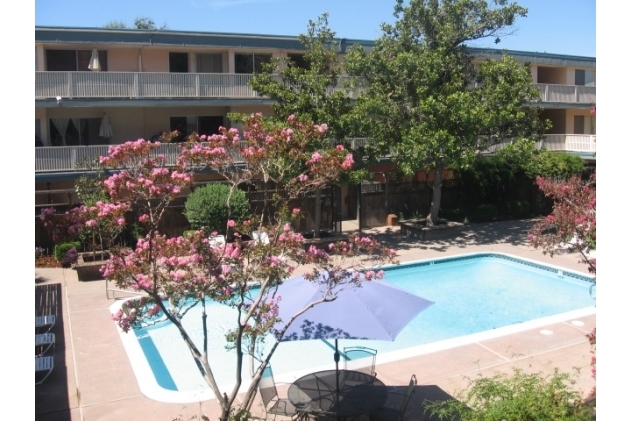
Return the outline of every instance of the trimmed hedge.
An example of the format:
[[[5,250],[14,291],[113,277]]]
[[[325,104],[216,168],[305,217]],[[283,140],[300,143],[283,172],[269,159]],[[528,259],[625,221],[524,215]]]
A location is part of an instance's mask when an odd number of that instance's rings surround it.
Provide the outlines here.
[[[209,184],[197,189],[187,197],[185,204],[184,215],[190,223],[192,229],[196,230],[204,227],[211,231],[225,232],[228,219],[232,219],[236,221],[243,221],[250,215],[250,205],[246,195],[242,190],[237,189],[233,190],[230,198],[230,202],[228,207],[228,198],[230,194],[231,188],[224,184]]]
[[[69,250],[73,248],[78,249],[81,247],[81,243],[77,241],[72,242],[66,242],[55,245],[53,253],[55,260],[60,261],[64,258]]]

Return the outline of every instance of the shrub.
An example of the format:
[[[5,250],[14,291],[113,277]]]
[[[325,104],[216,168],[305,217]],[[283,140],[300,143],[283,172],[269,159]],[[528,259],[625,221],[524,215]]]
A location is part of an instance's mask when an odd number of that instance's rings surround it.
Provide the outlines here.
[[[484,204],[478,206],[475,211],[474,217],[476,221],[491,221],[498,217],[499,211],[497,206],[492,204]]]
[[[463,221],[466,215],[464,210],[457,208],[454,209],[440,209],[439,212],[439,218],[441,218],[452,221]]]
[[[194,230],[204,227],[211,231],[224,232],[228,219],[232,219],[236,221],[242,221],[247,218],[250,212],[249,202],[245,193],[241,190],[235,189],[229,199],[231,189],[226,185],[217,183],[204,186],[197,189],[186,198],[184,214]]]
[[[542,373],[528,374],[519,369],[514,369],[513,377],[503,374],[488,378],[479,378],[471,381],[467,390],[458,394],[458,400],[438,401],[424,404],[424,410],[439,419],[470,421],[525,421],[529,420],[548,421],[586,421],[592,419],[592,408],[583,404],[580,392],[570,389],[577,381],[567,373],[560,373],[555,369],[554,374],[546,377]]]
[[[512,201],[510,204],[511,216],[516,218],[525,217],[529,215],[530,211],[530,206],[529,202],[525,201]]]
[[[77,241],[72,242],[66,242],[55,245],[53,253],[55,260],[61,262],[64,258],[70,249],[74,248],[75,250],[81,247],[81,243]]]

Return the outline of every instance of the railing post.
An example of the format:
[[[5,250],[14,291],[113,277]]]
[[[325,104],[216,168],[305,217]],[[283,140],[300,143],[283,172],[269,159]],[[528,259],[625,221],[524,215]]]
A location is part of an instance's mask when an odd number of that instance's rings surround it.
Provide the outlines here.
[[[134,73],[133,84],[132,96],[135,98],[139,98],[140,94],[139,87],[139,75],[138,73]]]
[[[200,96],[200,75],[201,74],[197,73],[195,75],[195,89],[196,97],[199,98]]]
[[[67,72],[68,76],[67,90],[68,90],[67,94],[68,98],[72,98],[73,96],[74,91],[72,87],[73,82],[72,73],[73,72]]]

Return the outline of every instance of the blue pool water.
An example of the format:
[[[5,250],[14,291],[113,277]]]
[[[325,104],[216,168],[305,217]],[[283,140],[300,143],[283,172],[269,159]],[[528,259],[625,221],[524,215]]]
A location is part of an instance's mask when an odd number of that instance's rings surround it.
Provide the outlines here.
[[[424,347],[485,332],[498,332],[510,326],[521,325],[526,328],[533,321],[561,314],[595,307],[595,301],[590,294],[590,277],[573,272],[502,254],[485,253],[404,264],[386,269],[385,280],[434,302],[401,331],[395,341],[340,340],[340,347],[359,345],[378,349],[378,363],[410,355]],[[212,395],[198,371],[188,350],[175,329],[166,323],[122,335],[143,393],[158,400],[178,402],[195,401]],[[321,340],[284,342],[280,344],[271,361],[276,377],[295,378],[292,374],[333,367],[333,342]],[[218,384],[228,386],[234,380],[235,354],[226,350],[224,335],[234,319],[232,309],[213,303],[209,312],[209,354]],[[201,344],[199,312],[192,311],[183,319],[188,331],[198,333],[196,340]],[[243,374],[247,378],[247,367]]]

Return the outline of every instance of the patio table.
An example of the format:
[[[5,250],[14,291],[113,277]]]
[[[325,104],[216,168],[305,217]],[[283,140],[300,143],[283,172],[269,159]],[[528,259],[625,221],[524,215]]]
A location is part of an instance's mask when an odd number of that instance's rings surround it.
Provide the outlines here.
[[[343,418],[356,416],[373,412],[385,404],[388,392],[385,384],[373,376],[361,372],[349,370],[326,370],[306,375],[298,379],[291,384],[288,391],[288,397],[292,404],[302,412],[311,415],[320,415],[325,414],[332,417]],[[336,373],[339,373],[339,394],[336,393]]]

